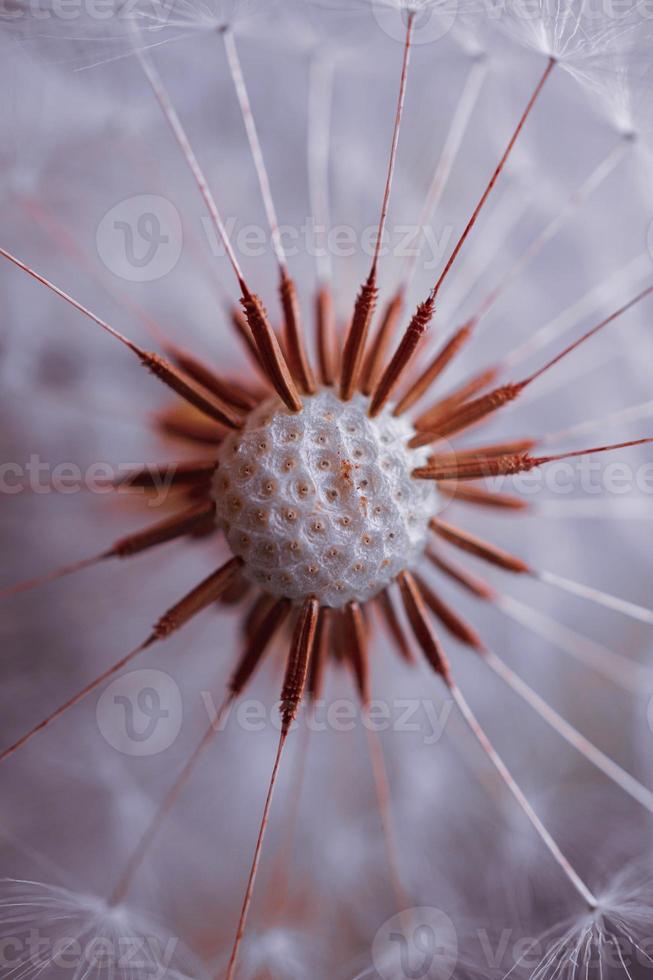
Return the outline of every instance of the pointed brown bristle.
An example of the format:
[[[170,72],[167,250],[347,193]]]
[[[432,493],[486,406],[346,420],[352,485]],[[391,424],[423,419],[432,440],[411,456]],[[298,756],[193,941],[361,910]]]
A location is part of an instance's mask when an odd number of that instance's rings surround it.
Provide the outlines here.
[[[410,572],[404,571],[398,576],[398,580],[406,613],[416,639],[424,654],[434,670],[446,680],[449,676],[449,665],[445,654],[431,626],[424,600],[418,585]]]
[[[442,557],[433,547],[429,546],[426,550],[425,554],[435,567],[461,586],[469,593],[475,597],[484,601],[495,601],[498,594],[489,584],[479,577],[451,561]]]
[[[456,483],[439,482],[438,487],[439,491],[455,501],[486,508],[513,511],[527,511],[531,506],[529,502],[517,497],[488,491],[476,486],[462,486]]]
[[[517,398],[527,386],[525,382],[517,384],[507,384],[471,402],[464,404],[445,417],[430,431],[420,432],[413,437],[409,444],[414,449],[461,433],[472,426],[479,423]]]
[[[492,458],[527,452],[534,448],[538,444],[539,440],[535,439],[522,439],[504,443],[498,443],[485,446],[464,448],[456,450],[455,456],[458,460],[463,461],[470,459],[477,459],[481,456]]]
[[[282,735],[287,735],[295,718],[304,693],[312,653],[314,646],[319,607],[318,600],[310,596],[304,602],[298,618],[294,633],[281,695]]]
[[[405,299],[403,287],[400,287],[387,303],[378,330],[371,343],[363,371],[361,389],[366,396],[370,396],[380,379],[388,350],[394,336],[397,323],[402,313]]]
[[[357,690],[363,706],[368,706],[370,697],[368,644],[369,630],[364,618],[360,604],[356,602],[349,602],[346,607],[345,612],[348,642],[346,651],[348,660],[356,681]]]
[[[284,318],[284,335],[289,367],[302,392],[309,395],[315,393],[316,389],[315,378],[305,349],[303,331],[301,324],[298,298],[295,284],[284,269],[281,274],[280,287],[280,294]]]
[[[653,443],[653,438],[648,437],[640,439],[594,447],[549,456],[533,457],[526,453],[495,457],[472,456],[460,463],[455,453],[433,457],[428,466],[416,468],[411,472],[415,479],[447,480],[474,480],[484,478],[518,474],[553,462],[582,457],[586,455],[600,454]]]
[[[338,367],[337,343],[332,295],[328,287],[323,286],[318,290],[315,301],[316,334],[320,381],[324,386],[331,386],[335,383]]]
[[[167,543],[188,534],[209,523],[217,530],[214,519],[215,515],[215,502],[204,502],[190,508],[182,513],[166,519],[143,531],[126,536],[117,541],[106,554],[106,557],[128,558],[154,547]]]
[[[186,405],[181,403],[175,403],[154,416],[154,424],[158,431],[167,436],[198,445],[209,446],[218,446],[224,441],[225,429],[196,412],[190,411]]]
[[[474,323],[470,321],[463,325],[443,347],[423,373],[413,384],[395,407],[394,414],[397,416],[409,410],[432,386],[445,370],[451,361],[455,358],[471,337]]]
[[[376,416],[391,396],[414,356],[431,322],[434,311],[434,303],[429,300],[418,307],[400,343],[395,354],[387,367],[374,391],[369,409],[369,417]]]
[[[414,427],[419,431],[426,431],[436,427],[442,419],[447,417],[451,412],[484,389],[495,382],[499,375],[499,368],[495,366],[485,369],[464,383],[451,394],[440,400],[428,409],[414,421]]]
[[[531,570],[524,561],[467,532],[434,518],[429,523],[430,528],[443,539],[458,548],[482,560],[515,574],[530,574]]]
[[[215,460],[198,460],[149,465],[141,469],[137,469],[108,484],[119,490],[155,490],[160,491],[163,486],[167,489],[181,485],[190,486],[209,482],[218,468]]]
[[[495,457],[482,455],[471,457],[460,462],[455,453],[434,456],[429,465],[413,469],[412,476],[416,479],[422,479],[442,481],[475,480],[513,475],[529,471],[539,465],[538,461],[526,453]]]
[[[232,559],[215,572],[210,575],[179,602],[166,612],[157,622],[152,633],[152,637],[157,640],[163,640],[180,629],[199,613],[218,600],[222,594],[230,585],[233,579],[239,572],[243,565],[242,559],[236,557]]]
[[[156,353],[145,351],[139,351],[139,357],[144,366],[156,377],[187,402],[192,405],[203,414],[232,429],[239,429],[242,424],[242,417],[238,414],[226,403],[214,395],[204,391],[182,372],[165,359]]]
[[[241,301],[250,328],[259,353],[260,359],[267,377],[281,399],[291,412],[300,412],[302,405],[298,391],[290,373],[289,369],[276,337],[268,321],[265,309],[260,299],[249,291],[242,281],[243,295]]]
[[[407,639],[396,611],[390,594],[388,590],[385,590],[377,596],[376,601],[377,607],[381,612],[389,633],[395,644],[403,660],[412,666],[415,662],[415,658],[413,652]]]
[[[480,652],[484,649],[484,645],[476,631],[432,589],[421,576],[415,574],[415,579],[426,603],[436,617],[450,633],[462,643]]]
[[[361,288],[356,302],[351,324],[344,346],[342,356],[340,388],[340,396],[343,401],[349,401],[360,385],[365,348],[370,322],[375,309],[378,295],[378,289],[376,283],[376,269],[373,269],[368,278]]]
[[[319,613],[314,650],[310,666],[308,684],[308,693],[310,700],[313,705],[320,699],[323,690],[325,673],[330,649],[333,617],[331,608],[321,607]]]
[[[241,385],[234,385],[222,378],[201,360],[189,352],[173,344],[166,343],[165,348],[167,354],[174,363],[193,380],[230,407],[236,412],[246,413],[256,405],[256,399],[250,396],[245,388]]]
[[[229,682],[229,690],[234,697],[239,695],[244,690],[260,663],[270,643],[276,635],[290,612],[291,604],[287,598],[272,602],[261,616],[256,624],[252,624],[251,631],[248,636],[248,644]]]
[[[234,305],[229,311],[229,317],[245,347],[253,363],[261,373],[266,382],[270,382],[262,364],[258,349],[255,342],[246,317],[242,309]]]

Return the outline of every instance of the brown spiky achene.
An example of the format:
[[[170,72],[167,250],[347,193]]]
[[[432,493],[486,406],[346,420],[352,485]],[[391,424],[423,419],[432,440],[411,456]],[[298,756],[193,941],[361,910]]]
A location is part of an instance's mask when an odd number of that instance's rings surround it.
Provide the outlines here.
[[[221,33],[272,237],[278,269],[282,329],[277,334],[261,300],[245,279],[215,201],[165,87],[150,58],[136,45],[143,71],[207,207],[235,277],[242,309],[231,303],[227,316],[257,373],[256,385],[234,380],[172,342],[154,325],[163,353],[148,352],[10,252],[0,248],[0,254],[123,345],[176,397],[173,404],[155,419],[157,429],[202,449],[199,458],[140,467],[110,486],[117,492],[153,492],[164,482],[176,511],[157,524],[123,537],[103,551],[0,593],[2,599],[112,558],[125,559],[184,538],[217,535],[215,493],[216,449],[231,432],[240,430],[263,399],[296,414],[322,385],[346,402],[359,394],[366,396],[371,420],[384,411],[411,422],[408,451],[432,445],[433,455],[412,470],[412,479],[435,482],[442,500],[482,509],[499,508],[515,519],[529,507],[520,497],[482,486],[484,478],[511,475],[583,454],[579,451],[532,456],[547,434],[458,448],[454,444],[463,433],[493,423],[532,383],[652,294],[652,285],[618,308],[536,372],[518,382],[506,382],[498,365],[485,366],[450,394],[437,391],[447,371],[468,346],[484,308],[440,345],[423,365],[421,344],[436,313],[436,300],[496,184],[556,63],[549,59],[470,218],[429,295],[416,309],[390,358],[393,336],[403,316],[406,281],[390,296],[368,345],[380,289],[379,255],[388,212],[408,79],[414,14],[408,14],[392,140],[372,266],[360,289],[341,344],[330,282],[320,279],[315,294],[315,364],[280,237],[272,191],[234,38],[229,29]],[[294,600],[253,588],[243,559],[232,556],[159,618],[150,635],[0,753],[2,762],[139,656],[167,638],[215,604],[248,603],[242,616],[242,648],[226,687],[220,711],[176,777],[119,876],[109,901],[116,906],[126,898],[157,834],[205,752],[217,736],[224,713],[243,692],[270,650],[278,644],[286,652],[280,698],[281,732],[229,963],[219,976],[234,980],[284,752],[305,695],[310,707],[321,697],[328,668],[347,667],[364,712],[370,703],[373,674],[373,619],[368,608],[353,600],[341,609],[322,606],[313,593]],[[456,681],[439,627],[479,658],[574,748],[653,814],[653,795],[560,717],[493,652],[483,636],[442,598],[433,574],[456,583],[476,599],[512,616],[518,607],[493,586],[454,562],[446,549],[460,551],[501,574],[528,576],[653,625],[653,611],[538,569],[495,544],[437,516],[430,521],[431,537],[420,568],[407,566],[369,602],[405,665],[416,664],[416,646],[556,863],[590,910],[597,901],[538,817],[477,720]],[[407,899],[398,872],[388,784],[378,743],[370,748],[395,892],[400,903]],[[616,680],[625,674],[625,663],[567,636],[567,650]],[[460,148],[462,121],[468,118],[474,96],[469,88],[449,153]],[[604,453],[650,443],[649,438],[598,446],[585,452]],[[585,197],[616,161],[617,154],[586,184]],[[437,169],[431,193],[441,194],[446,166]],[[420,400],[431,393],[436,401],[408,419]],[[538,246],[552,233],[547,228],[537,240]]]

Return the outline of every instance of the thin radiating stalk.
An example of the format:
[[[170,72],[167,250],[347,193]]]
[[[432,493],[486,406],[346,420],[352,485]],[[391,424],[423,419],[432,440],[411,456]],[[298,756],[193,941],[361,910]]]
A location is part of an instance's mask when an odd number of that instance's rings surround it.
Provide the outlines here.
[[[333,62],[319,50],[311,61],[308,103],[308,125],[307,148],[308,173],[311,210],[315,224],[315,254],[317,271],[318,287],[329,289],[333,277],[332,260],[327,240],[330,223],[329,167],[331,122],[333,95]],[[321,228],[325,239],[321,248],[318,241]]]
[[[399,92],[388,167],[378,228],[371,268],[367,278],[361,288],[356,302],[349,331],[343,349],[340,385],[340,396],[343,401],[349,401],[360,384],[369,327],[376,305],[378,293],[377,282],[377,268],[387,216],[395,168],[408,74],[414,18],[414,12],[409,12],[407,20],[406,34]]]
[[[55,581],[109,559],[132,557],[154,547],[167,543],[194,532],[213,517],[216,505],[211,501],[195,505],[181,513],[175,515],[144,530],[119,539],[110,548],[95,556],[62,567],[43,576],[26,581],[0,592],[0,599],[11,597]]]
[[[391,789],[382,745],[378,734],[366,723],[365,729],[383,834],[386,858],[396,905],[399,912],[410,909],[411,903],[402,881],[395,823],[393,818]]]
[[[650,277],[650,254],[642,253],[629,261],[607,279],[603,279],[579,299],[559,313],[555,318],[535,331],[520,345],[516,347],[502,359],[500,367],[502,371],[510,370],[564,334],[585,318],[613,301],[613,296],[623,289],[631,289],[634,284]]]
[[[0,247],[0,255],[5,258],[32,278],[43,285],[93,322],[137,356],[142,365],[170,389],[209,418],[231,428],[239,428],[243,421],[229,405],[194,382],[190,378],[160,355],[143,349],[70,295],[9,252]]]
[[[294,412],[301,410],[301,402],[274,334],[269,325],[264,307],[259,299],[248,287],[218,208],[177,113],[168,95],[162,80],[151,61],[144,52],[135,45],[136,52],[144,72],[186,161],[209,211],[210,216],[236,276],[242,295],[242,303],[256,346],[258,355],[267,376],[286,405]],[[134,25],[131,30],[138,32],[138,28]]]
[[[435,455],[426,466],[416,468],[411,472],[414,478],[440,481],[463,480],[477,480],[485,478],[518,474],[524,472],[529,472],[534,469],[553,462],[612,452],[626,448],[632,448],[653,443],[653,438],[643,438],[624,442],[542,457],[533,457],[527,452],[519,452],[497,455],[486,455],[482,449],[460,460],[455,453]]]
[[[593,418],[550,434],[538,438],[538,445],[549,445],[581,435],[586,435],[598,431],[602,432],[611,425],[617,422],[622,423],[628,423],[653,417],[653,399],[624,409],[618,410],[600,418]]]
[[[540,570],[531,570],[531,575],[538,580],[566,592],[588,600],[593,603],[649,625],[653,625],[653,610],[611,594],[551,572]]]
[[[492,670],[554,730],[573,748],[614,783],[651,813],[653,813],[653,793],[619,765],[594,745],[561,716],[496,654],[486,649],[482,654],[482,658]]]
[[[396,111],[388,169],[384,191],[383,199],[371,268],[374,272],[377,267],[383,240],[387,218],[397,156],[398,145],[404,106],[410,60],[412,36],[415,14],[409,10],[406,20],[406,32],[399,94]]]
[[[418,240],[413,246],[412,253],[406,257],[402,281],[402,290],[407,291],[414,277],[424,234],[424,228],[428,226],[444,194],[461,146],[467,131],[488,71],[488,63],[484,54],[475,58],[456,107],[418,222]]]
[[[483,421],[519,397],[530,386],[585,344],[653,293],[653,286],[649,286],[586,332],[578,339],[567,346],[537,370],[519,382],[505,384],[474,400],[455,407],[428,431],[420,432],[411,440],[411,446],[417,447],[446,438],[450,438]]]
[[[598,900],[571,864],[540,819],[491,742],[462,693],[454,682],[450,681],[448,686],[450,693],[472,733],[512,794],[558,865],[591,911],[596,909],[599,904]]]
[[[653,686],[653,673],[649,669],[579,633],[547,615],[535,607],[499,591],[482,579],[447,559],[432,548],[427,548],[426,556],[435,567],[477,599],[489,603],[500,612],[561,651],[629,693],[639,695]]]
[[[287,261],[280,232],[278,219],[269,177],[262,150],[247,88],[245,81],[234,35],[231,29],[226,28],[221,31],[229,68],[239,104],[258,181],[271,236],[272,245],[280,269],[287,270]]]
[[[475,325],[488,313],[518,277],[539,254],[546,245],[559,233],[565,225],[600,187],[626,156],[628,149],[634,144],[631,137],[623,137],[607,154],[573,193],[554,217],[522,252],[495,288],[491,290],[481,303],[472,318]]]
[[[303,333],[301,326],[295,285],[289,274],[286,255],[283,246],[278,219],[269,177],[233,32],[226,27],[222,33],[227,60],[242,116],[270,231],[272,243],[280,273],[280,294],[284,314],[286,349],[293,373],[303,391],[308,394],[315,392],[315,380],[305,351]]]
[[[484,191],[482,196],[444,267],[432,291],[431,296],[436,299],[444,282],[448,276],[469,235],[474,227],[492,191],[508,160],[526,122],[540,95],[556,63],[555,58],[550,58],[544,71],[523,113],[493,174]]]
[[[193,150],[177,112],[172,103],[161,78],[152,61],[139,45],[140,33],[135,20],[131,19],[130,24],[134,39],[134,50],[144,73],[148,81],[190,170],[207,208],[213,224],[223,245],[229,261],[239,282],[244,281],[243,274],[216,202]]]
[[[232,703],[233,695],[229,693],[218,712],[217,716],[211,723],[157,810],[153,818],[138,842],[124,868],[108,901],[110,907],[118,906],[123,902],[131,886],[168,815],[177,802],[205,751],[213,741],[220,729],[225,715]]]
[[[284,830],[283,841],[278,850],[276,865],[270,875],[270,882],[267,890],[271,907],[271,915],[276,919],[283,917],[288,896],[293,849],[298,827],[311,738],[311,728],[307,725],[300,733],[301,742],[298,748],[298,757],[295,763],[292,785],[289,792],[287,815],[284,820]]]
[[[38,734],[83,700],[106,681],[118,673],[141,653],[158,642],[163,641],[185,625],[198,614],[220,598],[242,566],[242,559],[233,558],[207,578],[175,605],[168,610],[158,621],[149,637],[132,651],[108,668],[69,699],[0,754],[0,763],[11,756]]]
[[[285,746],[304,693],[315,638],[319,609],[317,600],[308,597],[304,603],[297,622],[291,648],[281,697],[282,727],[265,803],[247,886],[232,950],[226,974],[226,980],[234,980],[240,948],[245,931],[252,900],[273,798]],[[223,980],[220,973],[215,980]]]

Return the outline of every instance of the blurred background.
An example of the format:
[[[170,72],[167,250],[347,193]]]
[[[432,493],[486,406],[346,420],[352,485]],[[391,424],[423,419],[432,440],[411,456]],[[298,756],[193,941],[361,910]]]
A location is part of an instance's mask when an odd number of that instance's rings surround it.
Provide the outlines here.
[[[369,238],[378,220],[396,103],[406,13],[391,3],[145,4],[138,9],[136,42],[126,9],[71,3],[4,7],[0,74],[2,245],[140,344],[152,347],[141,310],[170,337],[235,377],[251,375],[252,368],[234,338],[224,308],[238,299],[236,282],[213,236],[204,205],[131,48],[140,43],[161,73],[218,202],[247,277],[278,323],[277,274],[261,198],[218,27],[232,22],[306,324],[310,324],[319,272],[329,273],[342,330],[370,263]],[[424,241],[407,294],[407,310],[425,298],[486,184],[551,52],[561,58],[442,294],[428,348],[434,350],[477,308],[547,227],[551,237],[514,276],[443,383],[442,392],[517,351],[509,381],[524,376],[652,281],[649,22],[641,4],[589,14],[577,4],[532,4],[530,21],[515,7],[460,2],[420,5],[379,285],[383,305],[406,275],[406,237],[421,223],[425,200],[455,119],[465,122],[442,199],[425,224]],[[156,430],[155,417],[170,400],[120,344],[7,262],[0,268],[0,483],[0,588],[95,553],[153,518],[142,501],[81,486],[99,472],[199,454]],[[390,721],[379,734],[388,770],[402,884],[412,906],[440,910],[453,924],[457,953],[423,976],[554,976],[520,962],[519,943],[578,913],[578,900],[454,712],[425,663],[408,670],[379,629],[373,649],[372,697],[389,707]],[[99,694],[91,696],[4,764],[0,773],[0,870],[3,877],[64,888],[26,902],[20,916],[11,889],[0,900],[0,927],[4,937],[86,921],[90,899],[109,895],[125,860],[206,726],[207,699],[218,703],[239,649],[243,605],[210,611],[135,666],[164,673],[174,708],[162,743],[137,755],[103,726]],[[282,774],[239,976],[275,980],[393,976],[373,940],[398,911],[389,875],[366,733],[358,712],[352,724],[295,733]],[[246,697],[264,708],[260,727],[235,711],[195,773],[137,878],[127,904],[189,950],[177,972],[124,972],[124,976],[212,976],[230,950],[275,747],[281,649],[259,671]],[[442,590],[496,651],[570,722],[645,784],[652,784],[651,626],[531,580],[476,566],[508,598],[502,611],[442,582]],[[131,561],[107,563],[0,605],[3,747],[143,638],[162,611],[215,567],[224,546],[201,542],[167,545]],[[652,454],[644,447],[624,452],[625,476],[580,465],[532,488],[533,512],[522,515],[450,506],[450,518],[542,568],[650,607]],[[600,892],[626,867],[646,863],[653,816],[580,757],[452,638],[446,640],[460,684],[537,811],[592,888]],[[557,443],[555,452],[651,435],[653,304],[649,299],[577,352],[493,422],[494,442],[557,433],[587,421],[594,425]],[[349,676],[330,671],[323,708],[354,696]],[[316,264],[314,222],[324,217],[333,234]],[[75,976],[50,962],[6,976]],[[306,769],[296,823],[292,815],[298,769]],[[631,976],[647,976],[652,963],[632,965]]]

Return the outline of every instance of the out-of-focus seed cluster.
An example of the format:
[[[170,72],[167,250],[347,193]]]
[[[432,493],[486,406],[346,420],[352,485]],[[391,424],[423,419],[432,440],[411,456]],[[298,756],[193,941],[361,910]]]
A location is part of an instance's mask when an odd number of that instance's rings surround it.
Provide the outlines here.
[[[367,415],[368,399],[360,395],[345,404],[327,389],[305,400],[302,412],[292,415],[276,401],[268,401],[251,415],[243,431],[231,436],[221,448],[215,486],[218,520],[225,530],[232,551],[244,559],[251,580],[273,594],[298,599],[314,593],[322,604],[337,607],[352,601],[363,602],[377,594],[403,570],[412,567],[425,547],[429,519],[438,512],[438,490],[410,477],[414,467],[420,465],[428,453],[406,448],[413,431],[409,423],[387,411],[372,420]]]

